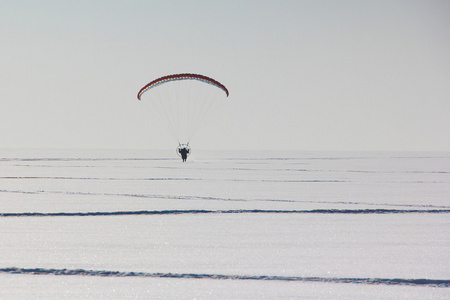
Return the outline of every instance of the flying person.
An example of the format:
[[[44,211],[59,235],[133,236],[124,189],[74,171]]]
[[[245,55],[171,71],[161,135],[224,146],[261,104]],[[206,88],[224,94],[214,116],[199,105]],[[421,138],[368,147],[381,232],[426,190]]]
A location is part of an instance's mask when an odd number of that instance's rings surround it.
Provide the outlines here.
[[[184,161],[185,163],[187,159],[187,155],[189,154],[189,149],[185,147],[181,148],[178,150],[181,155],[183,163]]]
[[[180,73],[160,77],[153,80],[140,89],[137,95],[137,99],[146,103],[153,112],[160,117],[162,122],[179,144],[176,150],[176,154],[186,161],[188,156],[192,154],[188,144],[196,132],[201,126],[196,126],[202,123],[210,112],[229,96],[229,91],[223,84],[212,78],[200,74],[186,73]]]

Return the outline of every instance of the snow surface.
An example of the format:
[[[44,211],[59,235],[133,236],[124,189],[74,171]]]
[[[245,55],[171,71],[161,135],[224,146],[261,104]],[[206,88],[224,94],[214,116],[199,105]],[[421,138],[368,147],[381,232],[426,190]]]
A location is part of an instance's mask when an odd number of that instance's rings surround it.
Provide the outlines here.
[[[42,298],[49,299],[73,298],[118,299],[131,298],[224,299],[297,298],[450,299],[450,153],[384,152],[198,152],[194,150],[186,164],[172,151],[9,150],[0,150],[0,299]]]

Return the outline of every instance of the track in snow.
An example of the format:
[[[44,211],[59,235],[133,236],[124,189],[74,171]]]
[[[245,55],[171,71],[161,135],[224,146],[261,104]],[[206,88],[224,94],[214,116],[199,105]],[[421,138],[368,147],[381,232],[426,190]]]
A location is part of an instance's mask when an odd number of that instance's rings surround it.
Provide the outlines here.
[[[32,268],[4,268],[0,269],[0,273],[12,274],[33,275],[85,276],[112,277],[143,277],[154,278],[199,279],[222,280],[257,280],[311,282],[335,283],[369,284],[421,286],[442,287],[446,288],[450,287],[450,280],[428,279],[374,278],[347,278],[325,277],[311,277],[289,276],[244,275],[201,274],[185,273],[163,273],[131,272],[111,271],[99,270],[69,269],[54,269]]]
[[[443,214],[450,213],[450,210],[441,209],[425,210],[409,210],[387,209],[325,209],[303,210],[266,210],[254,209],[252,210],[158,210],[150,211],[146,210],[138,211],[126,211],[104,212],[66,212],[44,213],[34,212],[12,213],[0,213],[0,217],[65,217],[78,216],[82,217],[95,216],[112,216],[135,215],[171,215],[194,214],[407,214],[412,213]]]

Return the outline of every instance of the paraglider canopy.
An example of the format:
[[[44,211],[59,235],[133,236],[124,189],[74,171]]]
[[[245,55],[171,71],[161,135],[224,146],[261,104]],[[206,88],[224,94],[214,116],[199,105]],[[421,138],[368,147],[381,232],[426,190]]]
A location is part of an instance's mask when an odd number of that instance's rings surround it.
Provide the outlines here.
[[[209,77],[198,74],[185,73],[181,74],[177,74],[164,76],[154,80],[149,83],[142,88],[138,93],[137,98],[141,101],[141,95],[150,89],[170,81],[183,80],[198,80],[215,86],[221,89],[225,92],[227,97],[229,96],[229,92],[225,86],[219,82]]]

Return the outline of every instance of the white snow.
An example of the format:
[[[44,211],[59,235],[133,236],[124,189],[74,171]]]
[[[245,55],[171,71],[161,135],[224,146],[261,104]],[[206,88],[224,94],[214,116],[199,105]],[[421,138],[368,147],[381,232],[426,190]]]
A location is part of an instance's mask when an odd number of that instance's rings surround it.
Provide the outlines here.
[[[186,164],[172,151],[0,150],[0,298],[11,299],[37,298],[53,299],[70,298],[175,298],[179,299],[206,298],[263,298],[400,299],[450,299],[450,153],[366,152],[199,152],[193,151]]]

